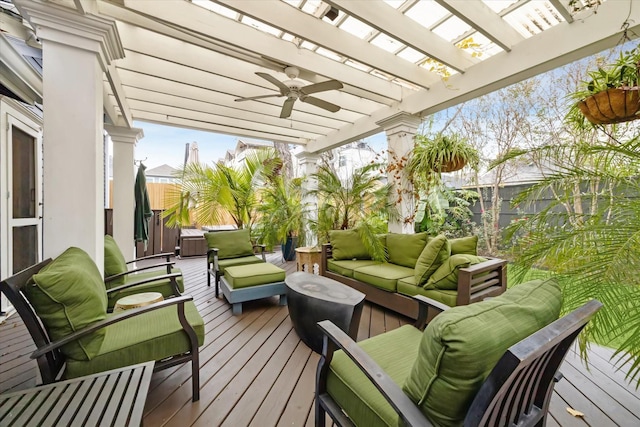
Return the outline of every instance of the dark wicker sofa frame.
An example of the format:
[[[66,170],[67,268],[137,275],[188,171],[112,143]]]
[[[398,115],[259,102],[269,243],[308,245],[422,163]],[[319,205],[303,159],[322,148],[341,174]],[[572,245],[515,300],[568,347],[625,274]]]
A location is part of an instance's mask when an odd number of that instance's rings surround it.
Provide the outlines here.
[[[488,297],[495,297],[505,292],[507,283],[506,276],[507,262],[501,259],[493,258],[485,262],[460,269],[458,279],[457,300],[456,305],[467,305],[471,303],[478,302]],[[390,292],[352,278],[329,271],[327,267],[327,262],[332,256],[332,244],[322,244],[320,274],[349,286],[365,294],[367,300],[374,303],[414,319],[418,317],[419,306],[414,298],[398,293]]]

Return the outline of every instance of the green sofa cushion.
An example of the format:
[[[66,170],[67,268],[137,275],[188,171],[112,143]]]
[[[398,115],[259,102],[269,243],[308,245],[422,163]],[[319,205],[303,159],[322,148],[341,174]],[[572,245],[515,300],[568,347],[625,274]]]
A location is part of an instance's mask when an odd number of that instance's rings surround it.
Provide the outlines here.
[[[389,256],[389,262],[395,264],[413,269],[427,242],[427,234],[423,232],[422,233],[410,234],[401,234],[391,233],[387,234],[387,248]]]
[[[416,286],[416,281],[414,276],[409,277],[398,280],[397,285],[397,292],[401,294],[409,296],[420,295],[436,300],[451,307],[456,306],[457,302],[457,290],[447,290],[431,289],[427,290],[420,286]]]
[[[479,388],[499,359],[509,347],[557,319],[562,305],[562,295],[558,284],[553,280],[535,280],[514,287],[498,297],[471,305],[455,307],[442,313],[429,323],[422,337],[418,356],[402,389],[421,409],[434,424],[445,426],[457,426],[461,425],[469,407]]]
[[[261,257],[253,255],[249,256],[241,257],[236,258],[222,259],[218,259],[218,268],[222,276],[228,267],[244,265],[263,263],[265,262]]]
[[[32,277],[33,284],[28,285],[25,289],[26,297],[43,323],[51,339],[55,341],[96,322],[106,318],[107,298],[103,280],[96,265],[86,252],[79,248],[71,247],[64,252]],[[98,353],[105,335],[104,329],[63,346],[60,350],[69,358],[79,360],[90,360]]]
[[[470,236],[466,237],[450,239],[451,251],[452,255],[460,254],[477,255],[477,250],[478,236]]]
[[[353,274],[354,270],[365,266],[381,264],[381,262],[372,260],[343,260],[327,259],[327,269],[331,272],[333,272],[353,279]]]
[[[398,279],[413,275],[413,269],[389,263],[381,263],[357,268],[354,272],[354,279],[358,280],[387,291],[396,292],[396,283]]]
[[[241,257],[253,255],[253,246],[251,242],[249,229],[239,229],[241,230],[226,231],[208,232],[204,233],[205,238],[209,249],[216,248],[218,249],[218,258],[221,259]]]
[[[66,378],[74,378],[153,360],[159,360],[188,351],[190,347],[189,341],[178,320],[176,306],[171,306],[153,311],[110,325],[103,329],[105,333],[104,340],[98,354],[90,361],[67,360],[67,367],[65,372]],[[185,307],[185,313],[188,321],[194,327],[200,347],[204,342],[204,323],[193,302],[186,302]]]
[[[365,426],[398,426],[400,421],[398,415],[375,387],[342,351],[336,351],[332,360],[327,380],[327,390],[329,395],[341,406],[356,425]],[[419,344],[422,334],[419,330],[409,325],[405,325],[384,334],[359,342],[358,345],[375,360],[390,377],[400,386],[405,380],[417,355]]]
[[[123,273],[128,271],[125,258],[113,237],[109,235],[104,235],[104,275],[107,277]],[[122,277],[111,282],[114,284],[124,284],[126,278]]]
[[[355,230],[329,230],[329,237],[332,248],[332,255],[333,259],[338,260],[370,259],[371,257],[368,251],[365,247],[357,231]]]
[[[112,309],[115,305],[118,299],[134,294],[148,292],[159,292],[166,298],[174,295],[173,289],[168,278],[147,283],[108,294],[108,308]],[[138,273],[132,274],[126,276],[127,279],[125,283],[132,283],[144,280],[166,274],[166,267],[161,270],[151,271],[142,271]],[[176,279],[180,293],[184,293],[184,284],[183,277],[179,275]],[[173,268],[171,273],[182,273],[178,268]],[[111,282],[109,288],[114,287]]]
[[[265,284],[280,282],[284,281],[286,271],[270,263],[260,263],[248,265],[227,267],[224,274],[225,279],[231,288],[236,289]]]
[[[460,254],[456,255],[452,255],[432,274],[424,285],[425,289],[456,290],[458,286],[458,272],[460,268],[465,268],[488,260],[485,258],[472,255]]]
[[[415,269],[414,274],[417,283],[421,285],[426,283],[434,272],[450,257],[450,243],[444,235],[439,235],[434,238],[430,239],[422,251],[415,264]]]

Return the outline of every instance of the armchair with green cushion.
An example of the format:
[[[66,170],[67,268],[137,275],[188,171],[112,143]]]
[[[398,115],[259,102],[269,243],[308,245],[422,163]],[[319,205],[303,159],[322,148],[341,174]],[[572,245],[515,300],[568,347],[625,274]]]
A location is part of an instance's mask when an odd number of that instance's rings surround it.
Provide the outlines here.
[[[54,260],[48,259],[0,282],[0,290],[10,301],[24,322],[37,348],[31,357],[37,360],[43,383],[49,383],[64,378],[73,378],[149,361],[156,361],[154,371],[160,370],[190,361],[192,366],[192,398],[195,403],[199,398],[199,347],[204,343],[204,323],[189,295],[177,297],[144,307],[115,314],[107,313],[107,295],[102,278],[93,260],[81,249],[71,247]]]
[[[327,412],[337,425],[376,426],[544,426],[554,383],[561,378],[558,370],[570,345],[602,304],[594,300],[558,320],[562,301],[561,291],[554,280],[536,280],[516,286],[495,298],[474,304],[452,308],[423,296],[416,296],[420,303],[420,315],[416,325],[424,324],[428,307],[442,311],[430,321],[424,332],[414,326],[408,325],[357,343],[329,321],[317,323],[325,334],[323,353],[318,366],[316,390],[316,426],[325,426]]]
[[[211,276],[214,276],[215,288],[215,296],[218,297],[219,293],[219,284],[220,278],[224,273],[225,269],[229,267],[266,262],[265,249],[266,245],[255,245],[251,242],[249,229],[239,229],[241,230],[208,232],[204,234],[208,245],[207,257],[207,285],[211,286]],[[260,257],[255,255],[254,248],[260,248]]]
[[[122,252],[113,238],[109,235],[105,235],[104,242],[104,282],[106,289],[111,291],[108,294],[108,309],[112,310],[117,300],[129,295],[146,292],[160,292],[164,297],[179,296],[184,292],[184,284],[180,269],[174,267],[174,263],[170,261],[171,253],[158,254],[139,258],[126,262]],[[164,258],[165,262],[147,265],[135,269],[129,270],[128,266],[136,262]]]

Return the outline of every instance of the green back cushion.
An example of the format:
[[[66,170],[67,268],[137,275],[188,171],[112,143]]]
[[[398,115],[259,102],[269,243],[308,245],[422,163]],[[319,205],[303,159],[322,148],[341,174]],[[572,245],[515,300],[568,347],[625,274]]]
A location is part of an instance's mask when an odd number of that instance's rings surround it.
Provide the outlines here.
[[[25,288],[26,296],[44,325],[51,339],[55,341],[96,322],[106,318],[107,297],[104,285],[99,271],[95,264],[88,254],[79,248],[71,247],[32,277],[33,283]],[[104,336],[104,328],[88,336],[65,345],[60,349],[67,357],[77,360],[89,360],[99,352]]]
[[[478,236],[469,236],[460,238],[450,239],[451,251],[452,255],[460,254],[477,255],[477,250]]]
[[[450,243],[444,235],[439,235],[434,238],[430,239],[422,251],[415,264],[414,275],[418,286],[424,285],[431,276],[450,256]]]
[[[220,259],[231,258],[253,255],[253,246],[250,239],[250,229],[241,229],[239,230],[227,231],[209,232],[205,233],[205,236],[207,243],[209,249],[214,248],[218,248],[218,256]]]
[[[562,296],[558,283],[551,279],[546,281],[535,280],[514,287],[498,297],[471,305],[454,307],[438,315],[427,327],[421,340],[419,352],[411,371],[403,386],[405,393],[418,404],[425,415],[436,425],[448,426],[461,425],[469,407],[484,380],[508,348],[558,318],[562,302]]]
[[[333,259],[338,260],[369,259],[371,258],[360,237],[356,230],[330,230],[329,233],[330,242],[332,247],[332,255]]]
[[[488,259],[472,255],[458,254],[456,255],[452,255],[441,265],[433,273],[423,285],[425,289],[457,290],[458,282],[458,272],[460,268],[465,268],[478,263],[486,261]]]
[[[104,271],[105,277],[116,275],[128,271],[125,259],[121,251],[112,236],[108,235],[105,235],[104,240]],[[109,283],[112,285],[123,284],[125,280],[124,275],[123,277]]]
[[[427,234],[423,232],[422,233],[410,234],[401,234],[391,233],[387,234],[387,248],[389,256],[389,262],[395,264],[410,268],[414,268],[417,260],[421,254],[427,243]]]

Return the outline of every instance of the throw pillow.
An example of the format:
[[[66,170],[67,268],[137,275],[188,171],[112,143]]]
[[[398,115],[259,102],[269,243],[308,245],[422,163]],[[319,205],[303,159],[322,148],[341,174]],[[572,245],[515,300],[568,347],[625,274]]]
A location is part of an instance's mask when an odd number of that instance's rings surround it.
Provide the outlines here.
[[[417,286],[423,286],[436,270],[450,257],[450,243],[444,235],[440,235],[429,240],[429,241],[422,251],[415,265],[414,274]]]
[[[478,236],[469,236],[460,238],[450,239],[451,249],[451,254],[453,255],[460,254],[477,255],[477,250]]]
[[[424,284],[424,289],[457,290],[458,282],[458,272],[460,268],[465,268],[478,263],[486,261],[486,258],[471,255],[461,254],[452,255],[441,265],[433,273]]]
[[[214,248],[218,248],[218,258],[220,259],[235,258],[253,255],[253,245],[251,242],[249,229],[242,229],[238,230],[228,231],[206,232],[204,235],[209,249]]]
[[[113,237],[109,235],[105,235],[104,240],[104,275],[107,277],[123,273],[128,271],[125,258]],[[116,280],[109,282],[112,287],[119,284],[124,284],[125,280],[124,276]]]
[[[417,260],[420,256],[427,242],[427,235],[424,231],[420,233],[412,234],[401,234],[391,233],[387,234],[387,248],[390,263],[410,268],[415,268]]]
[[[405,392],[434,424],[445,426],[461,426],[470,405],[482,383],[508,348],[557,319],[562,305],[562,294],[556,281],[552,279],[546,281],[536,280],[513,287],[500,296],[486,301],[452,308],[438,315],[429,324],[422,337],[417,358],[403,386]]]
[[[369,252],[365,247],[357,231],[352,229],[348,230],[329,230],[329,237],[332,248],[332,256],[334,260],[371,259]]]
[[[107,297],[103,281],[98,268],[86,252],[79,248],[71,247],[32,277],[33,283],[25,288],[25,295],[44,325],[51,339],[55,341],[96,322],[106,318]],[[64,345],[60,350],[68,357],[75,360],[91,360],[98,352],[104,339],[105,329],[100,329],[90,335]]]

